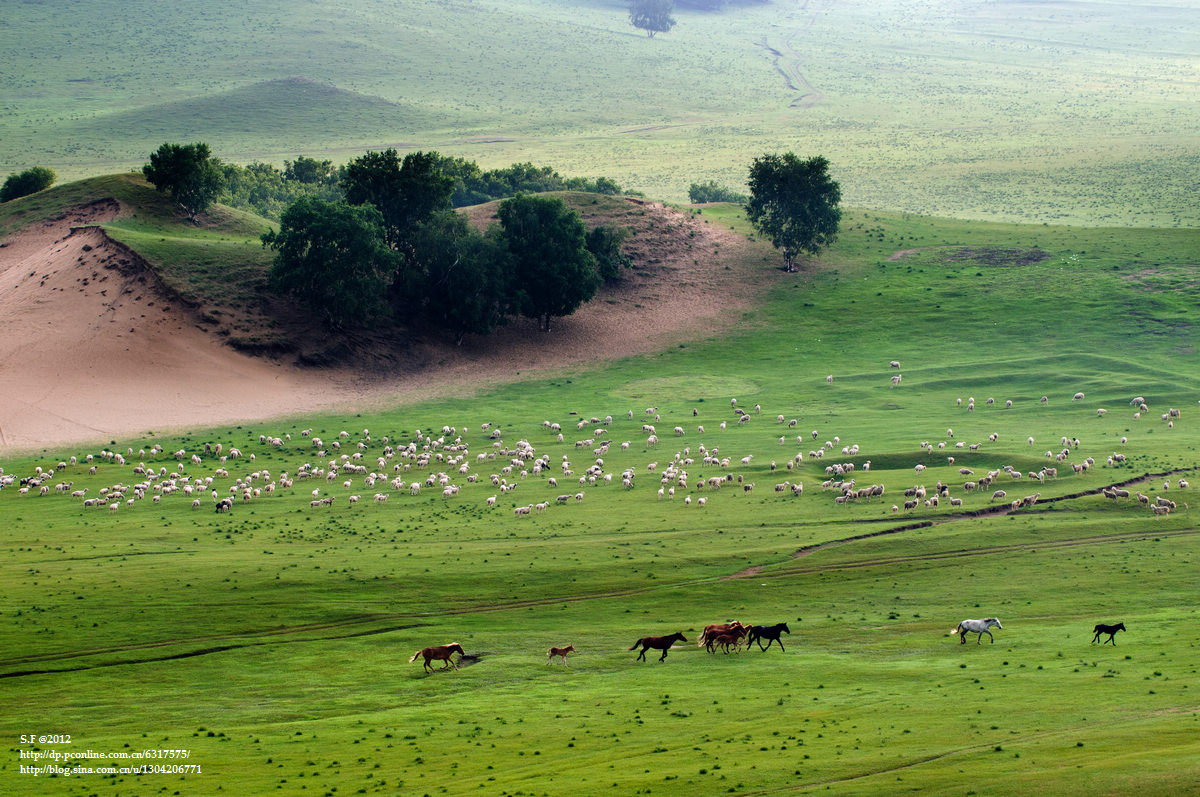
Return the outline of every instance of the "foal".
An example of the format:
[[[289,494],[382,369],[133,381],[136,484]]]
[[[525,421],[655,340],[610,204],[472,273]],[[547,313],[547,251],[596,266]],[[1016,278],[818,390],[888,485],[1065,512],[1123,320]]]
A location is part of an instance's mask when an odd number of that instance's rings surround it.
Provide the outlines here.
[[[574,645],[568,645],[562,648],[556,647],[549,648],[547,664],[550,664],[553,658],[557,656],[561,657],[562,664],[566,667],[566,659],[568,654],[575,651]]]
[[[1101,644],[1106,644],[1110,641],[1115,647],[1115,633],[1126,630],[1123,621],[1114,625],[1098,624],[1094,627],[1094,636],[1092,643],[1098,642],[1103,634],[1108,634],[1108,639]]]

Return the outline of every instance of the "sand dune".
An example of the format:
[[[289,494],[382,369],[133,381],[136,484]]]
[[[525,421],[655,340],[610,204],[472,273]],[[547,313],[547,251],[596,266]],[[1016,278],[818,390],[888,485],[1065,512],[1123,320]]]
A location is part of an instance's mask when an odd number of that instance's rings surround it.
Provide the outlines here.
[[[661,251],[645,253],[656,265],[630,278],[572,316],[557,321],[549,335],[523,320],[492,336],[457,347],[443,340],[423,343],[410,350],[398,372],[365,375],[352,369],[310,369],[239,353],[196,326],[189,309],[169,300],[155,273],[92,224],[114,219],[124,211],[116,201],[105,201],[82,207],[10,237],[0,249],[0,450],[24,450],[79,441],[105,445],[119,437],[300,414],[316,410],[378,407],[446,394],[464,395],[483,387],[568,367],[653,350],[678,337],[710,333],[732,323],[754,291],[716,261],[692,262],[693,252],[713,251],[711,237],[719,237],[724,251],[747,245],[745,239],[713,229],[660,206],[647,206],[675,223],[681,236],[693,225],[700,239],[690,252],[665,241]]]

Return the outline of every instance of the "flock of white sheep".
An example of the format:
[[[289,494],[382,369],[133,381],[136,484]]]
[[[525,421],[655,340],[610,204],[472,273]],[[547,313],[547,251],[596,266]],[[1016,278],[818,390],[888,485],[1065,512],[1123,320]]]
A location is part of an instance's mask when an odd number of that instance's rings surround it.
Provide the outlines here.
[[[859,444],[844,444],[836,434],[815,448],[807,448],[822,435],[816,429],[791,437],[801,419],[778,414],[771,425],[757,403],[751,412],[740,409],[736,398],[730,400],[731,420],[753,429],[764,425],[789,431],[769,440],[793,451],[763,464],[754,464],[755,452],[732,454],[721,451],[727,421],[720,421],[711,432],[671,422],[672,436],[681,442],[694,437],[695,443],[661,455],[657,427],[663,417],[656,406],[637,414],[571,419],[579,438],[567,449],[561,422],[545,420],[539,434],[550,439],[536,448],[526,436],[507,444],[503,428],[488,421],[478,425],[479,432],[445,424],[438,433],[418,430],[402,438],[343,431],[327,443],[307,429],[296,434],[260,434],[261,452],[310,453],[312,459],[277,473],[255,466],[256,454],[218,443],[166,452],[161,445],[123,453],[106,450],[64,460],[21,477],[0,470],[0,490],[13,487],[19,495],[71,497],[85,507],[117,512],[147,499],[155,504],[180,497],[196,509],[211,505],[219,513],[256,500],[304,494],[312,511],[357,506],[367,493],[375,505],[385,505],[391,496],[419,497],[423,491],[439,491],[445,501],[478,500],[487,512],[501,506],[501,495],[515,517],[538,515],[555,506],[581,504],[589,491],[604,489],[634,490],[649,480],[659,502],[680,499],[683,506],[704,507],[719,491],[732,487],[738,495],[752,492],[758,479],[784,471],[796,476],[825,470],[820,493],[832,493],[834,505],[883,501],[888,489],[883,483],[857,483],[872,467]],[[1096,465],[1093,456],[1081,456],[1079,437],[1062,435],[1056,447],[1045,450],[1046,465],[1024,472],[1009,464],[976,475],[971,468],[958,467],[957,475],[930,487],[918,481],[901,488],[905,500],[891,505],[891,512],[963,507],[966,493],[992,490],[989,504],[1004,500],[1013,511],[1036,505],[1040,491],[1011,499],[1000,483],[1057,480],[1061,464],[1080,475]],[[956,439],[952,427],[941,441],[921,440],[913,469],[918,478],[928,467],[954,466],[956,453],[998,448],[999,432],[974,442]],[[1178,508],[1176,501],[1136,492],[1136,499],[1160,516]],[[792,498],[804,496],[803,480],[790,477],[774,483],[774,494]],[[101,474],[118,473],[121,478],[101,487],[75,489],[74,478]],[[726,442],[762,450],[763,438],[740,433]],[[1125,454],[1115,450],[1103,460],[1106,467],[1120,468],[1128,461]],[[1136,419],[1149,410],[1144,396],[1132,399]],[[1103,496],[1115,500],[1132,497],[1126,489],[1105,489]],[[1173,407],[1161,416],[1169,428],[1182,414]],[[636,430],[641,438],[614,443],[613,435]],[[520,487],[531,499],[506,498]],[[473,489],[462,494],[463,487],[479,484],[497,491]],[[625,466],[610,469],[605,458],[615,458]],[[639,451],[649,461],[627,464]],[[965,409],[974,412],[975,398],[968,397]],[[1188,488],[1186,480],[1178,479],[1176,489]],[[899,374],[892,377],[892,388],[900,385]],[[1071,401],[1085,399],[1081,391]]]

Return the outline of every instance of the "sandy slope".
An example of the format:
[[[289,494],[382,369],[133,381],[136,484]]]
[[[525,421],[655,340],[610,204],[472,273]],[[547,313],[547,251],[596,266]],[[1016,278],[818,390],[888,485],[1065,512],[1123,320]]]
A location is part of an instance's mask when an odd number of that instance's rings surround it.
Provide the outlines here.
[[[680,238],[695,226],[698,246],[690,252],[665,240],[660,251],[642,251],[639,261],[653,264],[570,317],[557,321],[549,335],[538,331],[532,322],[515,324],[490,337],[458,346],[429,342],[408,354],[402,374],[377,373],[368,378],[352,370],[307,369],[240,354],[196,327],[188,309],[167,300],[154,275],[98,229],[78,226],[116,218],[123,210],[114,200],[82,207],[9,238],[0,249],[0,451],[36,448],[76,441],[93,441],[103,446],[118,437],[296,414],[321,409],[381,406],[446,394],[466,395],[482,387],[584,363],[652,350],[683,336],[706,336],[733,322],[753,293],[717,260],[692,261],[694,252],[712,252],[715,237],[725,252],[748,245],[742,238],[698,224],[660,206],[646,206],[671,224]]]

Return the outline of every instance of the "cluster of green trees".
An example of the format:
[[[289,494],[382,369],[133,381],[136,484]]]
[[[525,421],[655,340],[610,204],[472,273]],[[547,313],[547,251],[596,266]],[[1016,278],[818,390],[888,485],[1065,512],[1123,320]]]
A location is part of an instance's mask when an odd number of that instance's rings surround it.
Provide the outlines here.
[[[342,199],[330,201],[306,195],[283,212],[279,230],[263,236],[264,245],[276,250],[270,281],[275,290],[295,296],[335,328],[372,324],[388,317],[410,326],[433,324],[448,330],[460,343],[466,334],[486,334],[516,314],[534,319],[548,332],[552,318],[568,315],[594,296],[604,278],[615,279],[628,260],[620,251],[625,232],[600,226],[589,233],[578,214],[557,197],[521,193],[499,204],[498,223],[481,233],[454,210],[452,200],[462,176],[443,169],[450,161],[436,153],[414,152],[401,157],[394,149],[363,154],[341,170]]]
[[[5,202],[41,191],[51,186],[56,178],[55,172],[47,167],[35,166],[19,173],[13,173],[8,176],[0,189],[0,202]]]
[[[347,166],[335,166],[329,161],[300,156],[294,161],[285,161],[284,170],[262,163],[253,163],[247,166],[218,162],[225,179],[225,188],[218,201],[231,206],[249,209],[271,220],[279,220],[284,210],[302,196],[315,196],[328,202],[346,198],[343,187]],[[450,202],[453,207],[463,207],[514,196],[519,193],[537,193],[572,190],[614,195],[624,193],[621,186],[609,178],[565,178],[550,167],[525,162],[484,172],[475,162],[459,157],[449,157],[434,153],[427,153],[434,165],[454,182]]]
[[[412,327],[425,321],[447,329],[460,342],[467,333],[485,334],[516,315],[534,318],[548,332],[553,318],[569,315],[592,298],[603,281],[617,279],[630,260],[620,249],[629,231],[600,225],[589,232],[578,214],[560,198],[521,192],[499,204],[497,223],[481,233],[454,209],[453,196],[483,183],[484,175],[471,163],[430,152],[399,153],[392,149],[368,153],[335,170],[330,162],[303,158],[286,164],[280,181],[313,188],[290,203],[280,216],[280,229],[263,235],[263,245],[276,251],[269,282],[276,291],[293,295],[334,328],[366,326],[388,317]],[[828,161],[820,155],[803,161],[790,153],[757,157],[750,168],[747,214],[755,228],[783,250],[786,270],[793,271],[799,253],[814,254],[835,240],[840,220],[840,186],[828,175]],[[163,144],[142,171],[159,190],[169,192],[193,220],[232,182],[203,142],[189,145]],[[535,184],[558,176],[525,163],[507,172],[511,177]],[[729,196],[724,189],[713,183],[691,185],[691,197]],[[246,173],[275,178],[268,170],[247,166]],[[338,194],[329,199],[316,195],[322,190]]]
[[[280,230],[263,235],[263,243],[276,251],[269,282],[276,291],[293,295],[334,328],[372,324],[389,317],[411,326],[427,321],[451,331],[460,342],[467,333],[485,334],[515,314],[535,318],[547,332],[552,318],[568,315],[593,297],[602,281],[619,279],[621,268],[632,265],[621,249],[627,230],[600,226],[588,232],[578,214],[558,198],[523,193],[567,189],[619,194],[621,188],[612,180],[568,180],[550,169],[526,163],[484,173],[474,162],[428,153],[369,152],[341,167],[301,156],[281,170],[261,163],[243,167],[219,162],[204,143],[162,144],[142,170],[147,180],[174,199],[193,221],[220,196],[236,196],[254,208],[279,209]],[[485,233],[475,230],[453,207],[516,194],[499,207],[499,223]]]

